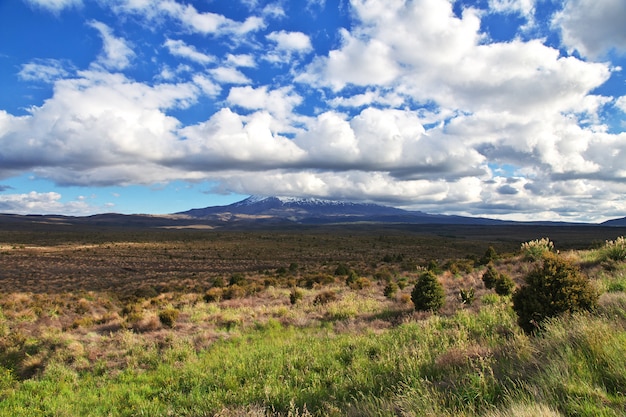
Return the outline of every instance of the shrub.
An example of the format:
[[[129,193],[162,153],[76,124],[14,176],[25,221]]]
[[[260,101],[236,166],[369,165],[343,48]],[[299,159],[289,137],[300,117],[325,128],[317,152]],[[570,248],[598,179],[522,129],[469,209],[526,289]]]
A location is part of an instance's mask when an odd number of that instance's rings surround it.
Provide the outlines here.
[[[236,285],[240,285],[244,284],[245,280],[245,276],[243,274],[239,273],[236,273],[232,274],[229,281],[229,285],[231,286]]]
[[[553,254],[544,257],[543,264],[535,267],[525,278],[525,284],[516,290],[513,295],[513,307],[518,316],[518,323],[524,331],[529,333],[541,328],[543,322],[548,318],[553,317],[566,313],[571,313],[583,311],[592,311],[597,308],[598,294],[587,278],[582,275],[577,267]]]
[[[350,284],[349,285],[351,289],[359,290],[363,289],[368,288],[371,286],[371,282],[368,278],[364,277],[360,277]]]
[[[482,265],[486,265],[496,260],[497,258],[497,253],[493,246],[489,246],[482,258],[480,260],[480,264]]]
[[[495,268],[493,264],[489,264],[486,269],[482,276],[482,280],[484,284],[487,289],[491,289],[494,288],[495,284],[498,279],[500,275],[500,274]]]
[[[218,287],[214,287],[206,291],[203,298],[205,302],[218,302],[222,299],[224,290],[222,288]]]
[[[320,293],[314,298],[313,304],[316,305],[324,305],[337,300],[337,296],[335,292],[331,291],[324,291]]]
[[[444,305],[445,295],[443,287],[438,280],[436,275],[431,271],[427,271],[418,278],[418,280],[411,293],[411,298],[417,311],[437,311]]]
[[[350,275],[351,271],[349,267],[343,263],[338,265],[334,272],[334,275],[339,276],[345,276]]]
[[[464,304],[471,305],[473,302],[475,298],[475,290],[472,286],[468,289],[460,289],[459,294],[462,304]]]
[[[497,294],[503,296],[510,295],[515,287],[515,283],[513,281],[508,275],[500,273],[494,285],[494,289]]]
[[[542,238],[522,243],[521,247],[521,251],[523,256],[526,260],[530,260],[534,261],[542,259],[546,254],[554,252],[554,243],[547,238]]]
[[[388,298],[393,298],[397,292],[399,288],[397,284],[395,282],[391,281],[385,287],[383,291],[384,296]]]
[[[346,279],[346,285],[350,286],[354,283],[359,279],[359,275],[354,271],[350,271],[350,272],[347,278]]]
[[[179,315],[179,311],[173,308],[168,308],[164,310],[163,310],[158,314],[159,320],[163,325],[169,327],[173,327]]]
[[[290,303],[293,305],[297,304],[303,297],[303,292],[300,290],[296,288],[293,288],[290,293]]]
[[[599,250],[600,254],[600,261],[612,260],[615,261],[621,261],[626,260],[626,240],[622,235],[613,241],[607,240],[602,248]]]

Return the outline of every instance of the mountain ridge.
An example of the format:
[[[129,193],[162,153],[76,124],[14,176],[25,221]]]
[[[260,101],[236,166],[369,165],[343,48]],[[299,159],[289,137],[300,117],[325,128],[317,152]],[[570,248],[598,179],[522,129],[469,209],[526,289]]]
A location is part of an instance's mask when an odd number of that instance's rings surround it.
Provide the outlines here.
[[[225,222],[258,220],[310,224],[342,223],[351,222],[384,222],[430,224],[477,224],[486,225],[507,224],[506,221],[476,217],[430,214],[419,211],[410,211],[388,206],[370,203],[357,203],[348,201],[307,198],[303,199],[289,197],[267,196],[251,196],[243,200],[228,205],[199,208],[176,213],[176,215],[208,220],[220,220]]]

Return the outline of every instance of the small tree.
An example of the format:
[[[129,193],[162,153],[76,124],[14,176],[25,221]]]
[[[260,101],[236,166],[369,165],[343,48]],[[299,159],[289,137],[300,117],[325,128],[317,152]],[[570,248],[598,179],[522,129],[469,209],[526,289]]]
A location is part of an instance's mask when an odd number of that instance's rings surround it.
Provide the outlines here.
[[[483,256],[480,260],[480,264],[482,265],[486,265],[496,260],[497,258],[497,253],[493,246],[490,245]]]
[[[513,295],[513,307],[518,316],[518,324],[527,332],[532,332],[540,328],[543,322],[548,318],[557,316],[566,313],[573,313],[583,311],[594,311],[597,306],[598,294],[588,279],[581,274],[578,268],[554,254],[545,254],[542,265],[536,266],[525,278],[525,284],[516,290]]]
[[[431,271],[428,271],[420,276],[411,294],[411,298],[414,304],[416,310],[423,311],[436,311],[443,307],[445,300],[445,295],[443,287],[438,280],[436,275]]]
[[[500,275],[498,271],[495,269],[494,265],[490,263],[485,271],[482,276],[482,280],[484,284],[487,289],[491,289],[494,288],[495,284],[498,279]]]
[[[507,274],[500,273],[498,278],[495,282],[494,287],[495,292],[499,295],[504,296],[511,294],[515,286],[515,284],[511,278]]]

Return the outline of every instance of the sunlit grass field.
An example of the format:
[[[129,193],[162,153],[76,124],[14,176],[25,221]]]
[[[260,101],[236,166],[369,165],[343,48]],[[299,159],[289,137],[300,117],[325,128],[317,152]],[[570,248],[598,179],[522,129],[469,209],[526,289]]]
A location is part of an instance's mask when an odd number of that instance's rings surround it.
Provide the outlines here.
[[[267,233],[257,232],[247,235],[225,235],[204,239],[198,233],[174,240],[120,239],[113,234],[99,242],[65,239],[54,243],[1,240],[0,262],[3,267],[0,301],[0,415],[13,416],[310,416],[626,416],[626,261],[616,249],[590,241],[588,248],[562,250],[559,255],[580,268],[600,294],[598,310],[592,313],[554,318],[537,334],[526,334],[519,328],[510,296],[501,296],[486,288],[481,279],[486,267],[481,257],[489,242],[448,237],[368,234],[287,234],[272,243]],[[418,276],[427,268],[434,270],[445,289],[445,306],[436,313],[415,311],[410,294]],[[492,264],[519,285],[537,262],[521,254],[518,243],[494,244],[499,254]],[[295,246],[298,252],[288,251],[273,261],[278,248]],[[461,299],[460,292],[473,289],[473,300]]]

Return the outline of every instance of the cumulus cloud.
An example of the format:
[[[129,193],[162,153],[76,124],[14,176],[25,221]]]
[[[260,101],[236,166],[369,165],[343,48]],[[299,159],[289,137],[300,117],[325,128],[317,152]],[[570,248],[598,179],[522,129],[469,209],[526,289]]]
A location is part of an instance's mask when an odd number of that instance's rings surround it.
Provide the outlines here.
[[[301,32],[289,32],[282,30],[284,31],[276,31],[272,32],[265,37],[272,42],[273,42],[274,46],[273,50],[266,54],[265,59],[271,62],[278,63],[288,63],[292,62],[295,56],[299,56],[308,53],[312,51],[312,45],[309,36]]]
[[[0,114],[0,158],[3,162],[0,175],[9,173],[16,169],[27,170],[37,169],[45,170],[45,176],[63,183],[108,183],[118,181],[126,175],[127,180],[150,181],[141,164],[162,158],[165,153],[169,153],[168,144],[174,137],[174,132],[179,123],[176,119],[165,114],[164,109],[184,108],[196,100],[198,89],[192,84],[159,84],[150,86],[132,81],[120,74],[112,74],[96,71],[79,71],[79,78],[60,80],[54,83],[54,96],[39,107],[30,108],[30,115],[17,118],[4,112]],[[114,180],[107,177],[105,167],[112,171],[121,168]],[[138,175],[128,175],[123,166],[131,167]]]
[[[177,180],[212,181],[223,192],[289,195],[376,201],[427,211],[505,217],[533,216],[567,219],[584,209],[608,214],[626,210],[622,196],[626,191],[626,136],[603,125],[603,109],[626,111],[626,99],[602,96],[599,88],[618,70],[607,63],[593,62],[565,55],[542,39],[493,42],[480,28],[485,11],[468,8],[459,12],[449,0],[351,0],[351,27],[338,30],[336,44],[325,55],[313,56],[312,37],[302,32],[266,29],[264,18],[286,19],[282,6],[264,7],[259,16],[237,21],[171,0],[115,0],[115,11],[143,16],[156,26],[176,21],[176,40],[168,32],[158,43],[182,64],[159,65],[154,78],[160,82],[138,81],[128,74],[135,55],[126,41],[115,36],[112,28],[96,20],[89,23],[103,38],[103,52],[87,71],[76,71],[61,61],[35,60],[22,66],[19,75],[23,81],[42,80],[54,86],[52,96],[20,118],[0,109],[0,179],[26,171],[62,184],[145,184]],[[622,6],[608,0],[586,15],[588,21],[614,28],[610,34],[584,27],[574,35],[569,32],[591,6],[584,0],[568,0],[553,21],[561,27],[565,45],[592,57],[621,43],[622,30],[612,24],[608,14],[619,14]],[[490,0],[491,13],[516,13],[531,20],[536,4],[535,0]],[[219,56],[203,52],[210,49],[192,43],[193,39],[237,34],[249,36],[246,42],[222,42]],[[276,76],[255,74],[269,68],[280,69],[285,61],[291,69]],[[178,115],[200,102],[193,122]],[[61,198],[54,195],[33,195],[44,206]],[[261,7],[255,2],[246,3],[252,11]],[[26,205],[29,196],[14,197]],[[324,7],[324,1],[307,3]]]
[[[248,86],[243,87],[233,87],[225,101],[231,105],[238,106],[250,110],[266,110],[277,119],[286,123],[293,117],[293,109],[303,101],[302,97],[295,93],[291,87],[284,87],[270,91],[266,86],[255,88]],[[284,128],[287,129],[287,124],[285,123]]]
[[[563,44],[571,50],[577,50],[581,55],[593,58],[597,58],[614,48],[620,53],[626,53],[626,32],[623,25],[626,20],[626,2],[619,0],[605,0],[601,1],[585,0],[566,0],[562,11],[558,12],[553,19],[553,24],[560,28]]]

